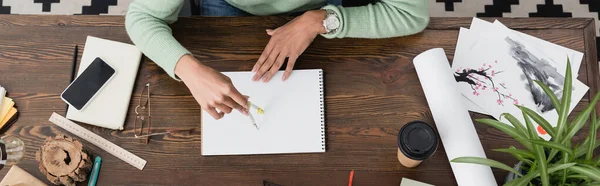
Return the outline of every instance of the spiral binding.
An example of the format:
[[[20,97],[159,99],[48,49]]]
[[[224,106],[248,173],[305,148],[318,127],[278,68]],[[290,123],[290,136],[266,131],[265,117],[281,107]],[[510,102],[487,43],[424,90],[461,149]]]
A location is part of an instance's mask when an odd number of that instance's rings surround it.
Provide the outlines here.
[[[320,99],[321,125],[321,132],[322,146],[322,150],[324,151],[326,150],[325,131],[325,126],[324,103],[324,99],[323,80],[323,71],[321,70],[319,70],[319,83]]]

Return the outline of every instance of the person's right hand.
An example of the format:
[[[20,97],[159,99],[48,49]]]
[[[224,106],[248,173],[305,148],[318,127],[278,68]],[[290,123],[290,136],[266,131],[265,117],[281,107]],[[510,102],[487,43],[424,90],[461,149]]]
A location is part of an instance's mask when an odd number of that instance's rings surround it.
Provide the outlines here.
[[[203,110],[210,114],[213,118],[218,119],[222,118],[226,114],[231,113],[234,109],[239,111],[243,114],[248,115],[248,110],[247,105],[248,97],[241,94],[233,85],[229,78],[216,70],[202,64],[190,55],[184,55],[178,62],[175,68],[175,74],[180,78],[181,78]]]

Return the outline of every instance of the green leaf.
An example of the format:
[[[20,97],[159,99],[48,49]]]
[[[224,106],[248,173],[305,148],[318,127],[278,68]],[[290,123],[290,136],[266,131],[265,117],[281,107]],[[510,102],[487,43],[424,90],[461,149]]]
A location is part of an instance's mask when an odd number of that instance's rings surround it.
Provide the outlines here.
[[[552,149],[548,157],[546,162],[549,163],[550,163],[559,151],[554,149]]]
[[[568,126],[567,125],[567,119],[569,111],[572,89],[572,83],[571,68],[570,61],[571,60],[567,59],[567,66],[563,88],[562,100],[561,101],[559,115],[557,123],[557,136],[556,134],[557,141],[561,142],[564,138],[563,134]]]
[[[523,159],[519,159],[519,161],[521,161],[528,165],[532,165],[534,162],[529,159],[521,158]]]
[[[597,131],[595,130],[597,125],[597,118],[595,110],[595,108],[592,113],[592,116],[590,126],[590,132],[587,138],[590,139],[596,139],[596,133]],[[586,160],[592,160],[593,156],[594,146],[589,144],[586,155]],[[596,93],[599,94],[600,94],[600,93]]]
[[[532,153],[528,151],[517,149],[511,146],[512,148],[494,149],[493,150],[493,151],[509,153],[513,155],[519,155],[525,158],[534,159],[535,157],[536,156]]]
[[[575,151],[575,155],[574,158],[578,158],[586,154],[587,150],[590,147],[588,146],[592,146],[593,149],[600,147],[600,139],[594,140],[596,141],[592,144],[590,144],[589,140],[586,139],[579,148]]]
[[[590,183],[585,183],[579,186],[600,186],[600,182],[594,182]]]
[[[523,124],[516,118],[511,114],[509,113],[504,113],[499,117],[503,117],[507,119],[514,127],[518,131],[522,134],[526,136],[528,136],[528,133]]]
[[[551,89],[546,85],[540,81],[536,80],[533,81],[538,84],[543,90],[545,93],[550,99],[558,114],[559,112],[560,114],[560,102],[557,97]]]
[[[460,157],[452,160],[451,161],[451,162],[458,163],[470,163],[475,164],[484,165],[504,170],[512,172],[520,176],[522,176],[522,174],[511,167],[507,165],[497,161],[489,159],[478,157]]]
[[[534,163],[529,159],[535,159],[535,157],[531,152],[523,150],[516,149],[514,146],[510,146],[509,148],[499,149],[492,149],[493,151],[502,152],[508,153],[512,155],[520,161],[521,161],[527,164],[527,165],[531,165]]]
[[[538,140],[529,140],[531,143],[543,146],[547,148],[558,150],[562,152],[568,153],[569,155],[573,156],[574,153],[573,152],[570,148],[564,145],[559,144],[555,142],[550,141]]]
[[[555,131],[554,127],[551,126],[549,122],[542,117],[536,112],[528,108],[520,106],[517,105],[517,106],[521,111],[525,113],[539,125],[553,138],[555,137]]]
[[[551,174],[557,171],[565,169],[576,165],[576,163],[568,163],[564,164],[558,164],[553,166],[548,169],[548,174]]]
[[[598,101],[600,97],[600,93],[595,95],[593,100],[583,111],[579,113],[575,120],[574,119],[569,127],[567,135],[565,137],[562,142],[563,143],[567,140],[569,140],[583,127],[590,116],[590,114],[594,109],[594,107]]]
[[[588,177],[584,175],[578,174],[574,174],[572,175],[568,175],[567,178],[570,179],[576,179],[585,180],[589,182],[590,181],[592,180]]]
[[[539,176],[539,170],[535,170],[535,171],[530,172],[524,176],[521,177],[510,181],[504,184],[504,186],[522,186],[528,184],[526,183],[530,183],[531,180]]]
[[[538,161],[535,159],[534,158],[534,162],[531,166],[529,170],[529,171],[533,171],[537,170],[537,166],[538,162],[537,164]]]
[[[549,184],[549,178],[547,170],[546,158],[544,150],[541,146],[532,143],[533,152],[536,157],[536,160],[539,160],[537,165],[539,166],[539,169],[541,176],[540,176],[542,183],[543,186],[548,186]],[[528,131],[529,129],[529,134],[531,138],[532,139],[540,139],[537,135],[536,129],[533,126],[528,116],[523,111],[523,115]],[[534,140],[530,140],[530,142],[533,142]]]
[[[564,170],[562,170],[562,176],[559,178],[562,178],[561,183],[564,185],[566,183],[567,173],[568,173],[566,169]],[[569,160],[569,155],[567,153],[563,153],[563,157],[562,161],[563,163],[567,163]]]
[[[590,165],[586,164],[578,164],[578,166],[581,166],[589,169],[597,173],[597,175],[600,175],[600,168]]]
[[[523,136],[525,135],[519,133],[515,128],[509,125],[499,121],[491,119],[477,119],[476,121],[480,122],[481,123],[486,124],[495,128],[505,133],[513,138],[523,145],[526,149],[531,150],[532,148],[531,143],[530,143],[526,140],[528,136]]]
[[[600,181],[600,174],[599,174],[595,171],[585,167],[579,166],[573,166],[568,168],[569,170],[580,174],[583,175],[587,176],[593,180],[598,181]]]
[[[570,137],[563,136],[565,130],[568,128],[567,123],[567,119],[569,111],[571,99],[572,89],[572,75],[571,66],[569,58],[567,58],[567,66],[566,70],[564,83],[562,92],[563,91],[559,116],[557,123],[557,137],[556,142],[564,142],[560,144],[564,144],[565,139],[569,139],[570,143]],[[562,170],[562,184],[564,185],[566,181],[567,170]],[[565,163],[568,161],[568,155],[564,152],[562,162]]]
[[[540,176],[540,174],[539,170],[535,170],[530,172],[526,175],[522,177],[511,181],[505,184],[505,186],[507,185],[511,185],[520,186],[525,185],[531,181],[533,179]],[[574,166],[577,163],[568,163],[564,164],[558,164],[551,167],[547,169],[547,174],[551,174],[557,171],[566,169]]]

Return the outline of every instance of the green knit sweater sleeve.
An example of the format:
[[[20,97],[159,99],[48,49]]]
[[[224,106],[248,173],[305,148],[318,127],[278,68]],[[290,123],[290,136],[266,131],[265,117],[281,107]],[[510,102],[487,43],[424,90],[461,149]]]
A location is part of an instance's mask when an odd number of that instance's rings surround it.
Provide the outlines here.
[[[342,38],[346,37],[361,38],[385,38],[409,35],[417,33],[425,29],[429,21],[428,0],[382,0],[376,3],[358,7],[340,7],[329,5],[323,8],[335,11],[340,19],[340,29],[336,32],[322,35],[327,38]]]
[[[191,53],[186,49],[173,37],[171,29],[168,25],[176,21],[179,13],[184,3],[184,0],[137,0],[130,4],[125,20],[125,24],[128,35],[133,42],[143,53],[166,71],[173,78],[178,79],[174,73],[175,67],[180,58],[186,54]]]

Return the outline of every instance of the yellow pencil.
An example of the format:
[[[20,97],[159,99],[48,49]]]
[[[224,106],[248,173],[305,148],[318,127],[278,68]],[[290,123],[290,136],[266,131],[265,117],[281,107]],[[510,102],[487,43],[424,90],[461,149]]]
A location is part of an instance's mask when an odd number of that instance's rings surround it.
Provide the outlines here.
[[[264,110],[258,106],[254,104],[249,101],[248,102],[249,107],[255,107],[253,108],[257,109],[257,113],[260,114],[264,114]]]
[[[248,110],[250,110],[250,108],[255,107],[253,108],[257,109],[257,113],[260,115],[264,114],[264,110],[261,108],[257,106],[249,101],[248,100],[248,105],[249,109]],[[258,131],[259,128],[251,112],[248,112],[248,115],[252,123]]]

